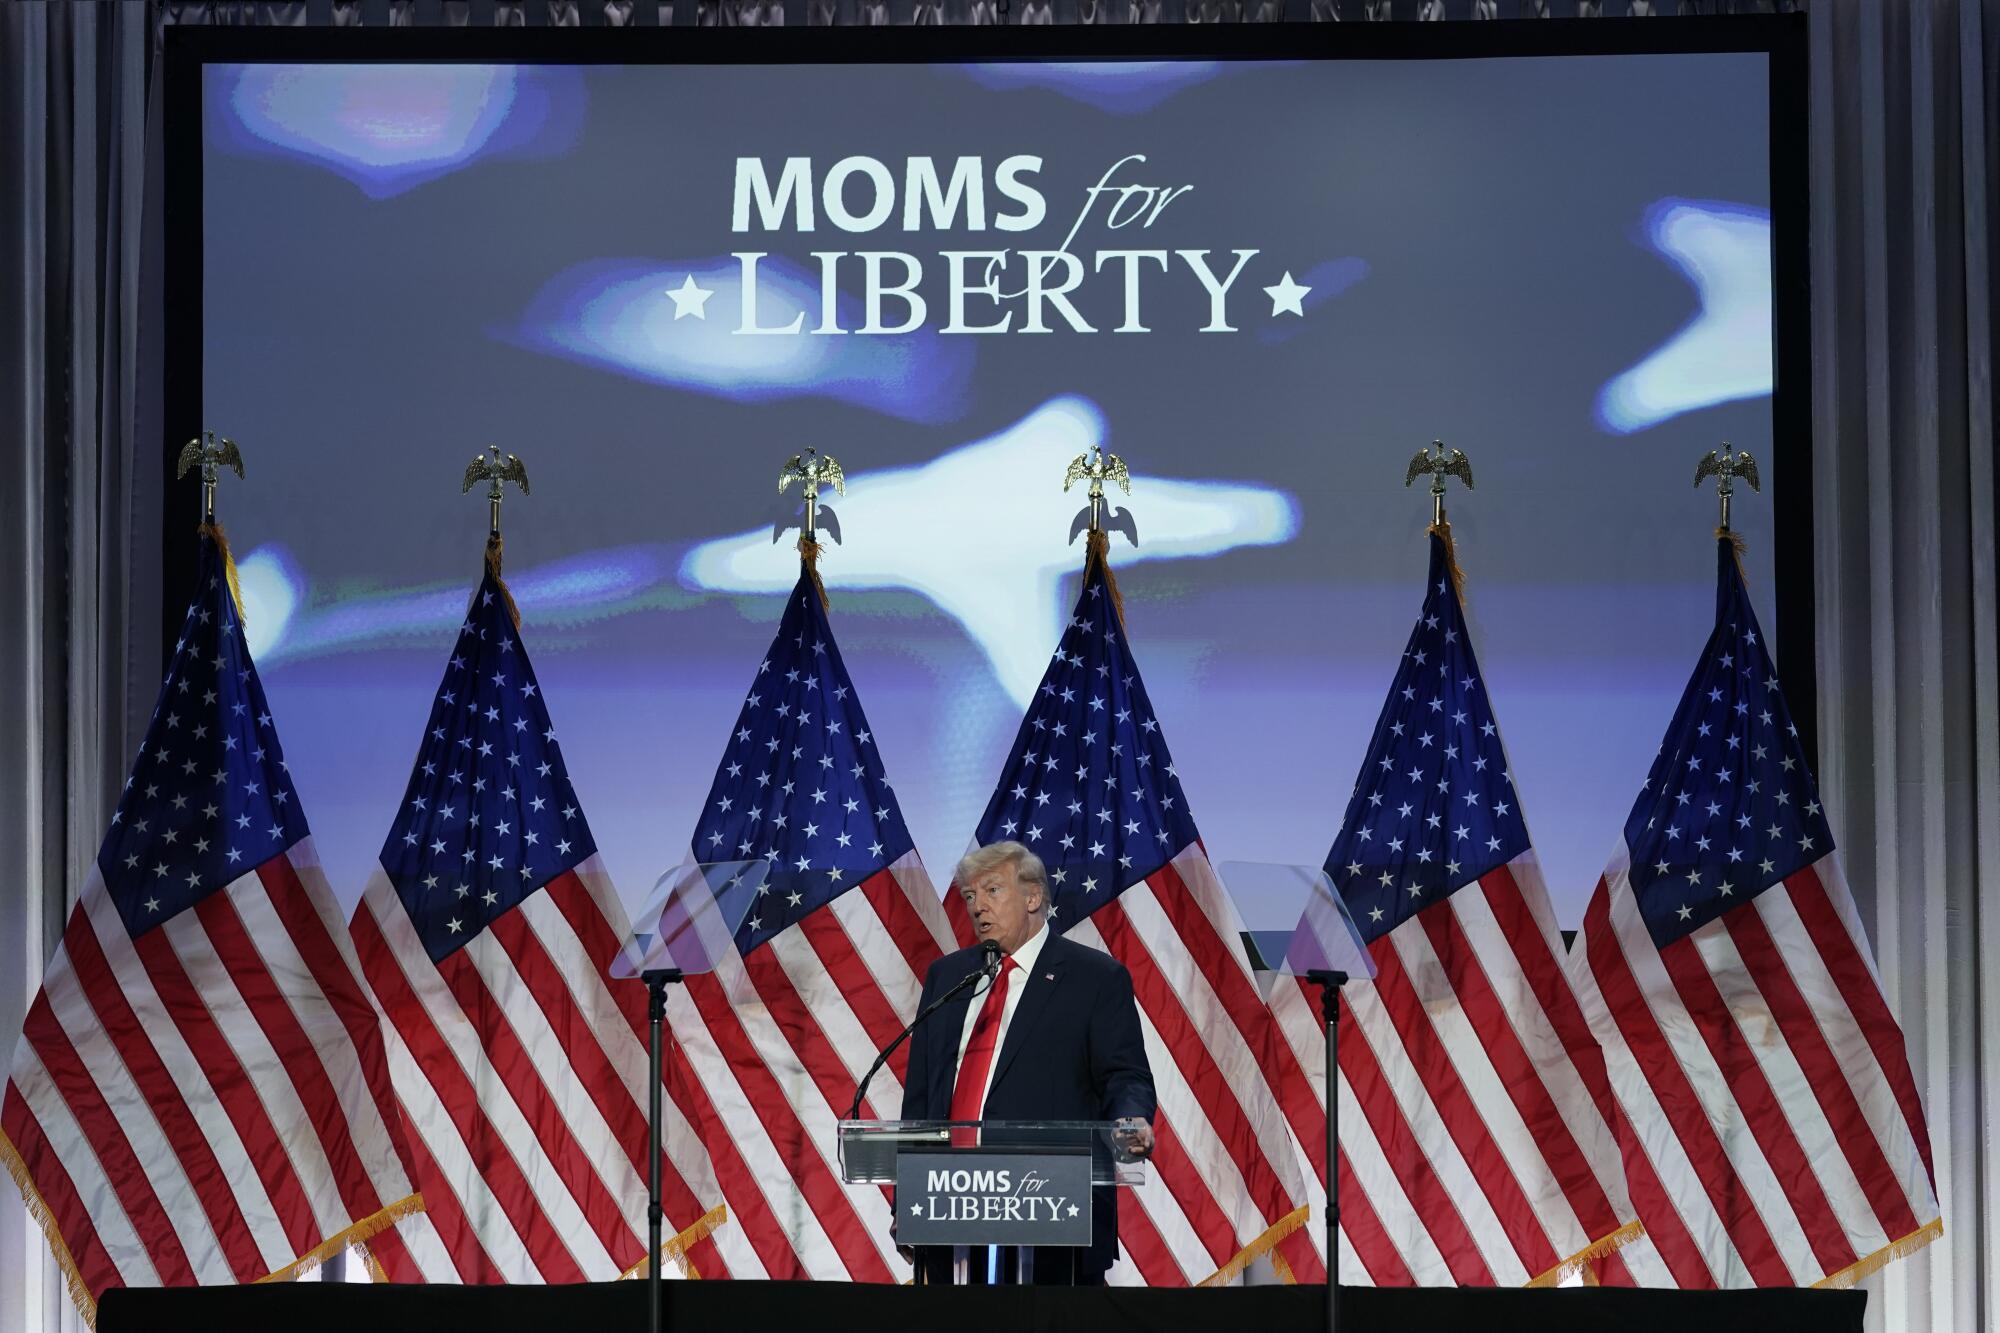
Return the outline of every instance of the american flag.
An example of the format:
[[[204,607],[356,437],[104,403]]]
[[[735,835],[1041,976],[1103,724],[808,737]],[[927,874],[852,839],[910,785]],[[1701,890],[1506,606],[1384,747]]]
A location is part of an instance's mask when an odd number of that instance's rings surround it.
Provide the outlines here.
[[[1014,839],[1036,851],[1049,868],[1052,929],[1110,953],[1131,971],[1159,1105],[1154,1153],[1146,1185],[1121,1192],[1119,1229],[1122,1257],[1107,1276],[1110,1282],[1179,1285],[1226,1279],[1304,1226],[1304,1185],[1260,1056],[1271,1048],[1270,1018],[1249,967],[1237,914],[1211,867],[1131,650],[1102,559],[1089,559],[1079,599],[1022,725],[975,837],[977,845]],[[963,904],[954,892],[947,905],[959,941],[974,942]],[[1304,1278],[1313,1279],[1310,1251],[1301,1250]]]
[[[418,1204],[401,1155],[376,1019],[356,975],[351,944],[321,873],[215,543],[203,536],[198,589],[179,635],[155,711],[97,857],[27,1017],[0,1108],[0,1154],[46,1232],[84,1316],[110,1287],[241,1283],[294,1274],[382,1228]]]
[[[606,969],[626,936],[625,911],[602,868],[538,682],[498,579],[489,571],[473,597],[439,686],[405,793],[351,926],[367,981],[383,1014],[389,1061],[426,1210],[370,1246],[386,1277],[397,1281],[568,1282],[612,1279],[641,1267],[645,1259],[648,1059],[644,989],[635,981],[609,981]],[[662,1178],[669,1233],[680,1231],[672,1256],[704,1276],[725,1272],[729,1233],[709,1211],[717,1191],[705,1154],[681,1120],[665,1125]]]
[[[1446,541],[1433,533],[1427,591],[1324,868],[1346,903],[1379,975],[1346,985],[1339,1037],[1339,1173],[1343,1282],[1383,1285],[1515,1285],[1552,1283],[1639,1231],[1626,1196],[1603,1062],[1564,974],[1559,936],[1453,580]],[[1322,1205],[1325,1119],[1324,1039],[1316,986],[1281,978],[1272,1000],[1286,1043],[1280,1056],[1284,1104]]]
[[[1684,1287],[1846,1285],[1941,1233],[1927,1129],[1899,1027],[1887,1007],[1860,920],[1835,858],[1831,831],[1732,550],[1720,541],[1716,623],[1588,910],[1569,966],[1577,994],[1607,1057],[1612,1083],[1632,1127],[1630,1190],[1648,1239],[1608,1260],[1606,1278]]]
[[[691,842],[694,861],[768,859],[772,868],[720,969],[670,989],[668,1017],[675,1039],[676,1098],[713,1157],[733,1223],[754,1249],[756,1261],[730,1267],[738,1275],[900,1281],[910,1274],[890,1241],[890,1208],[882,1189],[842,1183],[836,1155],[837,1124],[870,1062],[914,1014],[924,973],[950,936],[936,892],[921,864],[812,578],[802,572],[731,732]],[[872,1083],[864,1116],[894,1116],[907,1046]]]

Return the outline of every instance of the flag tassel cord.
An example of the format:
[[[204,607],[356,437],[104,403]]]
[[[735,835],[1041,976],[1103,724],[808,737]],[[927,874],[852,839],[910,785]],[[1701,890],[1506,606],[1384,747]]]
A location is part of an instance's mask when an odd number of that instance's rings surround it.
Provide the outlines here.
[[[1100,568],[1112,598],[1113,606],[1121,631],[1124,625],[1122,596],[1108,560],[1109,546],[1108,533],[1101,529],[1091,529],[1086,536],[1086,557],[1084,573],[1086,582],[1093,567]]]
[[[1715,531],[1716,537],[1730,545],[1736,564],[1738,576],[1748,583],[1748,578],[1744,571],[1743,561],[1747,550],[1747,542],[1740,532],[1728,527],[1718,527]]]
[[[1451,526],[1448,520],[1441,519],[1427,528],[1428,533],[1439,538],[1443,546],[1446,566],[1454,591],[1462,600],[1464,596],[1464,574],[1456,556],[1455,545]]]
[[[198,535],[213,542],[221,557],[226,579],[239,622],[248,622],[236,565],[224,530],[219,521],[212,517],[198,526]]]
[[[818,558],[821,552],[821,545],[810,536],[802,536],[797,545],[804,570],[809,575],[823,611],[830,610],[830,602],[817,567]]]
[[[521,615],[512,593],[502,576],[504,544],[501,534],[495,529],[489,535],[486,543],[484,556],[486,569],[499,589],[512,623],[518,632],[521,624]]]

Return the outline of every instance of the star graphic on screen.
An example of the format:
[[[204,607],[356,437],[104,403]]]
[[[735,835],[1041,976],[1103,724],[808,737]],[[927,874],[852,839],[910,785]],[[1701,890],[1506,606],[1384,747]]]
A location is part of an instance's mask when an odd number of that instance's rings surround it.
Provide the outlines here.
[[[1072,1204],[1067,1208],[1068,1216],[1075,1217],[1079,1215],[1079,1206]]]
[[[1295,282],[1287,270],[1280,283],[1263,289],[1273,302],[1271,313],[1273,317],[1286,313],[1303,316],[1302,300],[1313,288]]]
[[[913,1216],[922,1216],[922,1205],[913,1203],[910,1207],[910,1211]]]
[[[1773,358],[1770,337],[1773,290],[1769,259],[1772,222],[1767,211],[1747,206],[1668,198],[1649,207],[1643,224],[1648,246],[1679,270],[1695,290],[1700,309],[1650,354],[1602,386],[1596,407],[1601,424],[1622,434],[1638,431],[1685,412],[1723,402],[1769,395],[1773,384]]]
[[[693,276],[689,273],[679,289],[669,289],[668,294],[675,304],[674,318],[675,322],[688,315],[705,320],[705,303],[714,293],[696,284]]]
[[[1075,512],[1074,498],[1033,487],[990,488],[985,479],[1064,462],[1107,438],[1110,426],[1097,404],[1073,394],[1053,398],[993,436],[951,450],[920,466],[850,475],[839,518],[846,531],[839,562],[825,571],[830,587],[905,587],[924,597],[957,622],[984,654],[1003,690],[1024,709],[1033,700],[1047,660],[1041,647],[1062,633],[1066,579],[1075,578],[1076,556],[1036,535]],[[1274,545],[1291,540],[1297,530],[1297,503],[1286,493],[1264,486],[1147,475],[1146,540],[1124,556],[1126,563],[1204,557],[1247,546]],[[768,526],[697,544],[684,558],[678,578],[694,587],[727,592],[783,592],[798,576],[797,553],[771,543]],[[964,565],[908,560],[909,549],[944,549],[956,536],[954,505],[967,486],[984,487],[986,528],[979,561]]]

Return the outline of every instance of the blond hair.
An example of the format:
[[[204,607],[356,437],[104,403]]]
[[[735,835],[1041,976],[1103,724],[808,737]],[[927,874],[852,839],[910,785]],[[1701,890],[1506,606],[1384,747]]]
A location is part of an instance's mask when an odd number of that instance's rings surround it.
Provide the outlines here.
[[[1044,863],[1029,847],[1017,841],[999,841],[970,851],[959,862],[954,872],[953,881],[960,886],[967,886],[980,876],[1003,865],[1013,864],[1017,884],[1039,886],[1042,890],[1045,912],[1049,904],[1048,881]]]

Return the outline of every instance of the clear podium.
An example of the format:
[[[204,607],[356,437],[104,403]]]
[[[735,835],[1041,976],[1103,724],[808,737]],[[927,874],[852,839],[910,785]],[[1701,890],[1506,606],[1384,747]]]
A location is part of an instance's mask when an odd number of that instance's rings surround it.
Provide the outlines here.
[[[1146,1181],[1145,1164],[1126,1145],[1132,1127],[1119,1121],[942,1121],[844,1120],[839,1125],[838,1152],[843,1178],[850,1183],[894,1186],[898,1245],[950,1247],[961,1282],[982,1247],[1005,1247],[1015,1251],[1009,1267],[1022,1283],[1032,1281],[1036,1247],[1089,1248],[1093,1234],[1093,1188],[1138,1186]]]

